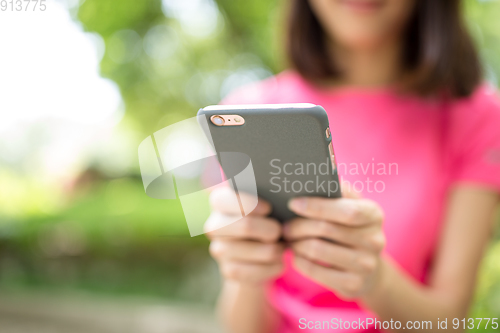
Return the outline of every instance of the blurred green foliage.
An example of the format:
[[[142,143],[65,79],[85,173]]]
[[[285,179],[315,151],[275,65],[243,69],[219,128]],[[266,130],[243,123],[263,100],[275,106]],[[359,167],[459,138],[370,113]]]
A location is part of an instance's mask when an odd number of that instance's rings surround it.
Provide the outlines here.
[[[163,5],[160,0],[135,1],[85,0],[78,11],[78,18],[88,31],[97,32],[106,42],[106,52],[101,63],[101,73],[119,84],[126,105],[127,117],[133,118],[134,124],[146,135],[153,131],[186,117],[194,115],[198,108],[218,102],[221,98],[221,88],[227,78],[235,71],[247,71],[258,78],[263,78],[283,68],[279,59],[277,43],[273,42],[278,30],[274,23],[280,21],[280,15],[276,2],[259,0],[244,2],[220,1],[213,4],[217,12],[217,28],[210,35],[200,38],[185,32],[185,24],[176,19],[175,1],[165,1]],[[163,43],[168,50],[164,50],[164,55],[152,56],[148,49],[149,43]],[[200,1],[187,1],[186,7],[196,5]],[[135,54],[131,58],[121,57],[122,53]],[[172,6],[164,5],[171,2]]]
[[[482,54],[487,73],[487,79],[498,86],[500,74],[500,20],[498,19],[500,14],[500,5],[498,1],[484,0],[466,0],[464,6],[470,29]]]
[[[34,179],[4,172],[0,174],[0,183],[9,190],[9,196],[0,197],[2,222],[0,226],[0,249],[6,259],[0,283],[5,287],[28,286],[54,288],[79,288],[118,293],[134,293],[212,301],[216,293],[215,267],[206,254],[207,241],[201,236],[190,239],[179,203],[148,198],[144,193],[137,163],[128,174],[115,178],[104,175],[97,162],[74,184],[71,191],[55,190]],[[250,1],[210,0],[86,0],[82,1],[75,16],[87,31],[100,34],[106,47],[100,66],[102,75],[116,82],[122,94],[126,113],[118,127],[131,137],[130,149],[135,150],[141,140],[155,131],[175,122],[195,115],[198,108],[216,103],[234,87],[264,78],[285,68],[282,46],[284,19],[282,1],[254,0]],[[469,24],[487,65],[489,79],[495,82],[500,72],[500,1],[490,1],[464,0]],[[483,265],[476,301],[471,313],[475,317],[491,317],[500,314],[500,244],[497,237]],[[197,23],[181,12],[204,3],[202,18],[213,21],[201,25],[198,32],[192,29]]]

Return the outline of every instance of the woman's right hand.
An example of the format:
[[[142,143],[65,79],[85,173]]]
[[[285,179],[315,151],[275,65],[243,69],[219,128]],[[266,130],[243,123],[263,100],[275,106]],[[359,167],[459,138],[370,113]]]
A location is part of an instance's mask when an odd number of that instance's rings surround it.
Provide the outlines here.
[[[228,220],[241,215],[240,206],[227,204],[234,201],[234,193],[230,188],[222,187],[211,192],[210,200],[213,211],[207,222],[207,227],[213,231],[207,232],[207,237],[211,240],[210,253],[214,259],[218,262],[220,271],[224,279],[237,281],[242,283],[255,284],[260,284],[278,276],[282,272],[283,266],[282,260],[284,245],[278,241],[282,235],[282,226],[277,220],[267,217],[271,210],[270,204],[259,198],[258,204],[253,212],[237,221],[218,229],[214,230],[217,225],[226,225]],[[240,193],[240,200],[252,200],[247,196]]]

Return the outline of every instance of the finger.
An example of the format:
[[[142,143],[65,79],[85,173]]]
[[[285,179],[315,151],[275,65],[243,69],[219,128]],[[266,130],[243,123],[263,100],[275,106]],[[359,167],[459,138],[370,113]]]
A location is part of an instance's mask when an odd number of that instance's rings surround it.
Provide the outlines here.
[[[363,233],[362,229],[350,227],[335,223],[322,220],[311,220],[299,217],[284,223],[283,233],[284,239],[290,242],[311,238],[321,238],[330,240],[349,246],[356,246],[361,238],[360,233]]]
[[[220,267],[221,273],[226,279],[249,283],[258,283],[270,279],[279,275],[283,270],[283,264],[281,263],[272,264],[268,265],[264,264],[257,264],[233,261],[229,261],[221,264]]]
[[[357,274],[341,271],[316,264],[309,260],[295,255],[294,261],[294,265],[297,270],[306,276],[329,289],[333,289],[342,296],[347,299],[353,298],[359,294],[363,287],[363,279]]]
[[[341,185],[341,189],[342,195],[344,198],[359,199],[362,197],[360,192],[355,190],[355,188],[351,186],[351,183],[343,181]]]
[[[310,220],[299,217],[285,223],[283,230],[283,237],[289,242],[312,238],[320,238],[329,240],[347,246],[364,249],[378,253],[385,247],[385,238],[382,230],[379,226],[363,227],[351,227],[332,222],[324,221]]]
[[[251,263],[264,263],[269,264],[279,262],[281,262],[284,249],[284,245],[280,243],[264,243],[248,241],[235,241],[216,238],[212,241],[209,248],[210,253],[215,259],[220,260],[241,261]]]
[[[373,224],[381,224],[383,219],[382,211],[378,205],[371,200],[342,198],[337,199],[314,197],[301,197],[290,200],[289,204],[289,208],[298,215],[312,219],[324,220],[331,221],[351,226],[359,226]]]
[[[211,230],[205,233],[208,238],[212,239],[216,237],[228,237],[266,242],[266,243],[275,242],[282,236],[282,225],[277,220],[270,218],[258,216],[246,216],[234,222],[235,217],[219,213],[220,212],[213,212],[210,216],[205,224],[205,230]]]
[[[237,195],[230,187],[220,187],[211,192],[210,197],[210,203],[213,210],[221,213],[233,215],[241,215],[242,211],[241,207],[250,207],[255,203],[255,197],[249,194],[241,192]],[[258,201],[257,205],[253,211],[246,215],[252,215],[267,216],[271,211],[271,205],[266,201],[258,197]],[[238,197],[241,202],[241,206],[238,201]]]
[[[350,271],[360,273],[370,273],[376,268],[377,262],[375,256],[356,250],[349,248],[320,239],[308,239],[292,243],[291,247],[296,254],[319,264],[345,271]]]

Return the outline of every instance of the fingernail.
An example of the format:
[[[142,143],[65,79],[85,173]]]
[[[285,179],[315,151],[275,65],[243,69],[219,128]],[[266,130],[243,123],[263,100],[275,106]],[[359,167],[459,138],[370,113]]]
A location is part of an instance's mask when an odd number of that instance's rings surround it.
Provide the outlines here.
[[[263,209],[262,204],[259,200],[259,202],[257,202],[257,204],[254,209],[253,212],[257,214],[261,214],[260,213]]]
[[[267,210],[267,205],[261,201],[259,200],[255,209],[255,212],[258,214],[262,214],[266,212]]]
[[[291,200],[290,199],[288,206],[292,211],[299,212],[305,211],[307,204],[307,199],[305,198],[296,198]]]

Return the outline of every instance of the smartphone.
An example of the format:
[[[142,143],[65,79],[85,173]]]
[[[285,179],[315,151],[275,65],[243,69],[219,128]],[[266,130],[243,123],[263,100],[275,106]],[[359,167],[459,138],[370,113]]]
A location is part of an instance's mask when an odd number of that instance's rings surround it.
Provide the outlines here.
[[[341,192],[328,118],[324,108],[313,104],[301,103],[299,104],[237,105],[216,105],[199,109],[198,116],[205,116],[208,124],[204,130],[210,137],[216,153],[231,152],[241,153],[249,159],[253,168],[258,196],[270,202],[273,208],[271,215],[282,223],[296,216],[288,209],[288,201],[292,198],[302,196],[315,196],[335,198],[341,197]],[[226,177],[233,177],[242,166],[237,163],[221,163],[221,167]],[[244,185],[236,190],[245,192]]]

